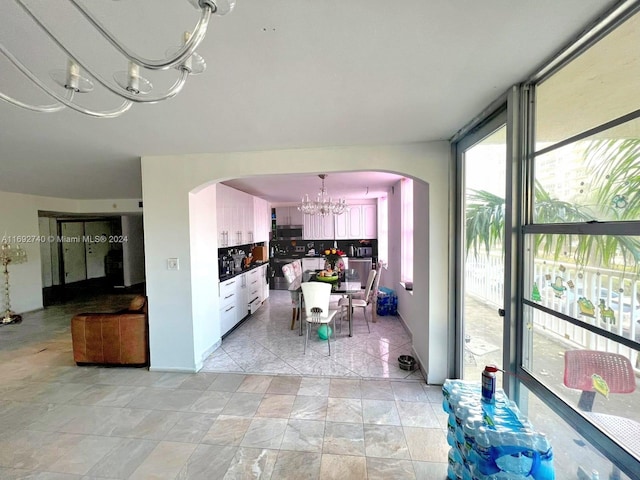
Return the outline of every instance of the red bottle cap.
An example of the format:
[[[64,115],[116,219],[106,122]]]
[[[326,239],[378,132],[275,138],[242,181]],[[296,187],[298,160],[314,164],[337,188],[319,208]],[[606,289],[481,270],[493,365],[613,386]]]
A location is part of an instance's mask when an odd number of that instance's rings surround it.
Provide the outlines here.
[[[484,370],[487,372],[495,373],[496,372],[500,371],[498,367],[494,365],[487,365]]]

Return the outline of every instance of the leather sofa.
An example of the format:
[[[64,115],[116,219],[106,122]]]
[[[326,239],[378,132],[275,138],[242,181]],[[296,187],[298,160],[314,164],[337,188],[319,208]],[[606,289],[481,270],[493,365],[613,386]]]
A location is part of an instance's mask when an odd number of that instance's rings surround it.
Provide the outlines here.
[[[136,296],[131,302],[128,309],[112,313],[83,313],[75,315],[71,320],[71,329],[74,360],[78,365],[96,364],[145,366],[149,364],[148,328],[147,302],[145,296]]]

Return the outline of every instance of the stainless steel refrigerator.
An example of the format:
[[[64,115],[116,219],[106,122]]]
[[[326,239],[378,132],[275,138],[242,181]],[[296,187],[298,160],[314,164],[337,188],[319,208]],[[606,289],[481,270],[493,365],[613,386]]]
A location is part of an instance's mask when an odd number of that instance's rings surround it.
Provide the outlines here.
[[[361,282],[361,287],[365,288],[368,276],[373,267],[372,258],[354,258],[350,257],[348,260],[348,268],[353,269],[357,271]]]

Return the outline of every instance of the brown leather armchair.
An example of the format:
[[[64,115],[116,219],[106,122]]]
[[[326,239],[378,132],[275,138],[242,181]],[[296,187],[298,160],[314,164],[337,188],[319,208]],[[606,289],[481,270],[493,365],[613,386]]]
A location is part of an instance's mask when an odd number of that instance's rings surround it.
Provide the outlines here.
[[[75,315],[71,321],[71,329],[74,360],[78,365],[97,364],[129,365],[144,366],[149,365],[148,326],[147,304],[145,296],[136,296],[132,301],[128,309],[112,313],[83,313]]]

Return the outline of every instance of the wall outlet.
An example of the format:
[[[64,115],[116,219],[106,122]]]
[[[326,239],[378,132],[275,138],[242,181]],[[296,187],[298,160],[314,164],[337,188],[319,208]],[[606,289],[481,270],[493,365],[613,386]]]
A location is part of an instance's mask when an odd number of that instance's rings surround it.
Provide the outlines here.
[[[167,269],[176,271],[179,270],[179,259],[177,258],[168,258],[167,261]]]

